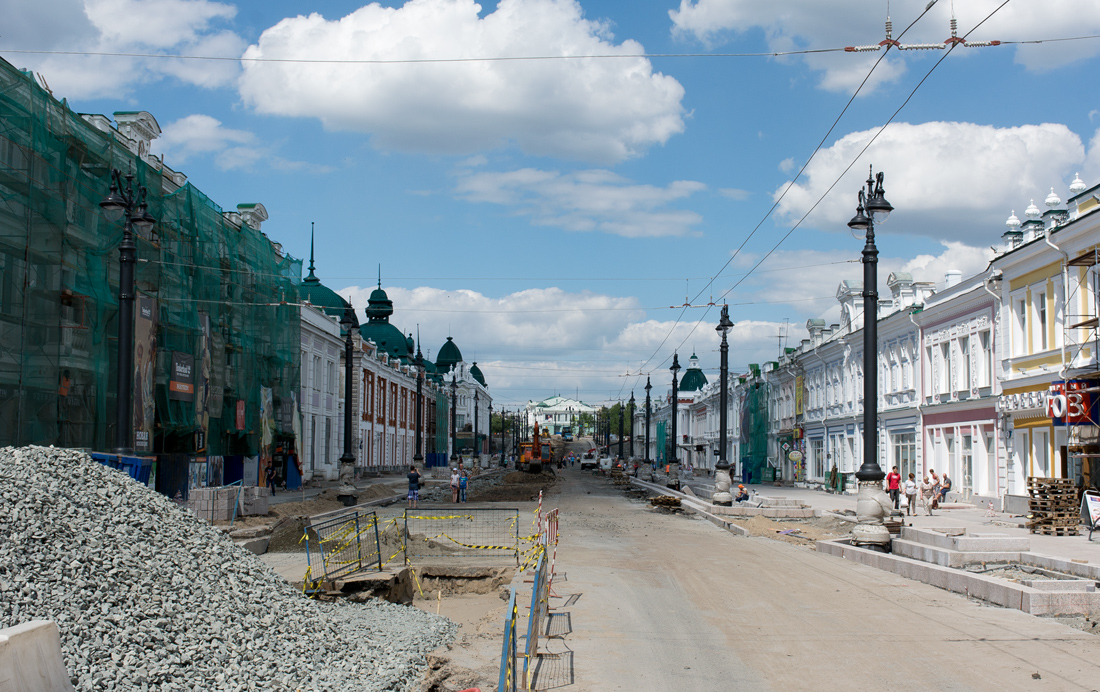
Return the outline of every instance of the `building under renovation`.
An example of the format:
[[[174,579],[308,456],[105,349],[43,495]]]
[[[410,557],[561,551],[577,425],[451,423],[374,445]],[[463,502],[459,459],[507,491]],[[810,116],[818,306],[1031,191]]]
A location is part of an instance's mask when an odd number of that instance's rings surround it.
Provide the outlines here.
[[[180,469],[205,456],[224,457],[224,480],[231,478],[233,459],[290,448],[298,382],[299,319],[297,306],[302,263],[285,253],[260,230],[267,213],[261,204],[243,204],[227,212],[149,152],[161,129],[148,112],[119,112],[113,118],[75,113],[41,86],[32,75],[0,60],[0,315],[0,445],[47,444],[104,451],[114,446],[118,341],[119,251],[124,226],[105,217],[98,203],[108,194],[113,168],[133,175],[133,185],[147,188],[148,213],[157,220],[148,233],[135,232],[137,249],[134,340],[120,347],[133,349],[134,380],[131,445],[137,455],[158,455],[158,484],[170,481],[165,462],[181,458]]]

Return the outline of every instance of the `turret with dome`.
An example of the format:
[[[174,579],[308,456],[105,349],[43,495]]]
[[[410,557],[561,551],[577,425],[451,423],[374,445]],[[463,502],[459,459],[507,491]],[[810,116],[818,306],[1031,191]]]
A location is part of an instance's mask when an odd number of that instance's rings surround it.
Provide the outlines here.
[[[689,360],[690,365],[679,384],[678,391],[682,393],[687,392],[700,391],[707,383],[707,378],[700,368],[698,358],[694,353]]]
[[[393,305],[387,294],[381,287],[381,282],[379,277],[378,286],[370,295],[366,312],[369,321],[360,327],[360,333],[363,338],[373,341],[381,351],[400,359],[404,362],[410,362],[414,353],[415,343],[411,334],[406,336],[395,326],[389,323],[389,318],[393,313]]]
[[[459,363],[463,361],[462,353],[454,342],[452,337],[448,336],[446,341],[439,351],[435,363],[437,370],[441,373],[445,373],[449,371]]]

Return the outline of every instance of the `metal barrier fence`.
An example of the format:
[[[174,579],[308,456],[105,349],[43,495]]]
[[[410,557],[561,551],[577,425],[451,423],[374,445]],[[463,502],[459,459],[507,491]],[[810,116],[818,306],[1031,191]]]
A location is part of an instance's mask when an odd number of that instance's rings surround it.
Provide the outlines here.
[[[377,514],[373,511],[350,510],[333,517],[324,519],[307,527],[305,531],[308,570],[307,574],[316,579],[328,580],[367,568],[382,569],[382,558]]]
[[[549,602],[549,592],[548,563],[546,554],[543,550],[539,557],[537,566],[534,572],[531,603],[529,616],[524,666],[524,677],[526,688],[531,689],[532,679],[534,672],[534,660],[538,653],[539,636],[542,630],[544,621],[548,618]]]
[[[515,587],[511,587],[509,600],[504,620],[504,634],[501,659],[500,674],[497,692],[514,692],[518,689],[516,685],[517,671],[517,640],[518,608]]]
[[[520,553],[519,509],[508,509],[455,508],[438,510],[410,509],[404,512],[404,547],[406,565],[413,558],[431,557],[436,558],[486,556],[513,556],[518,566]]]

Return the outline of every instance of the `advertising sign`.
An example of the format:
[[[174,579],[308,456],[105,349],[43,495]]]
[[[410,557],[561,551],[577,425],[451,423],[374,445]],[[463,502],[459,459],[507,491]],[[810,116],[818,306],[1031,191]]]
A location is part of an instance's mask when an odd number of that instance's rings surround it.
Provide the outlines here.
[[[156,322],[157,318],[156,302],[154,298],[139,294],[135,313],[134,340],[133,419],[133,448],[138,453],[150,453],[154,450],[152,442],[155,413],[154,385],[155,381]]]
[[[185,353],[174,351],[172,355],[168,397],[170,399],[191,402],[195,400],[194,373],[194,357]]]
[[[803,406],[804,386],[804,376],[800,375],[795,377],[795,416],[801,416],[804,412]]]
[[[1082,496],[1081,513],[1081,518],[1094,530],[1100,530],[1100,495],[1087,493]]]
[[[1054,381],[1048,390],[1046,404],[1046,415],[1052,419],[1054,426],[1060,426],[1088,424],[1093,413],[1092,409],[1095,404],[1087,382],[1083,380]]]
[[[212,340],[210,316],[200,313],[199,318],[200,331],[198,349],[198,369],[196,381],[195,402],[196,423],[197,429],[195,435],[195,453],[202,453],[206,451],[210,415],[209,406],[211,390],[211,349]]]

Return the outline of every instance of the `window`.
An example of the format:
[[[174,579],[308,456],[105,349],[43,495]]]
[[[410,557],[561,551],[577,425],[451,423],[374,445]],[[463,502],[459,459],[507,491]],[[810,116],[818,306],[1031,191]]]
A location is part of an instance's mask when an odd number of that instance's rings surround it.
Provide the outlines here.
[[[317,416],[311,416],[310,433],[309,464],[309,468],[311,472],[315,470],[315,464],[317,456]]]
[[[1028,352],[1027,335],[1028,324],[1027,319],[1027,304],[1025,298],[1017,298],[1014,302],[1014,310],[1013,351],[1014,355],[1026,355]]]
[[[309,386],[314,390],[319,391],[322,386],[322,381],[321,358],[315,355],[313,359],[312,376],[312,380]]]
[[[1032,437],[1034,446],[1033,453],[1034,464],[1033,471],[1033,475],[1041,477],[1050,477],[1049,436],[1049,430],[1034,430]]]
[[[328,367],[327,380],[329,385],[327,391],[331,394],[336,392],[335,364],[330,360],[327,365]]]
[[[979,379],[979,386],[986,387],[991,385],[992,381],[993,367],[991,337],[991,333],[988,329],[979,333],[979,340],[981,351]]]
[[[963,434],[961,446],[961,474],[962,488],[965,497],[973,490],[973,439],[971,434]]]
[[[824,451],[824,443],[823,439],[812,439],[810,442],[810,455],[812,459],[813,467],[813,477],[823,479],[826,475],[826,461]]]
[[[970,341],[969,337],[961,337],[958,341],[960,358],[959,369],[959,380],[957,388],[960,392],[968,392],[971,387],[970,348]]]
[[[324,435],[324,443],[325,447],[324,456],[324,463],[326,466],[331,464],[332,441],[331,438],[331,424],[332,420],[329,416],[325,418]]]
[[[915,432],[897,433],[891,434],[892,457],[893,465],[897,466],[903,479],[908,479],[909,473],[917,474],[916,463],[916,453]]]
[[[1036,305],[1037,324],[1036,326],[1039,331],[1038,339],[1040,350],[1047,350],[1048,346],[1047,311],[1046,296],[1045,291],[1037,294],[1035,301]]]
[[[940,344],[939,349],[939,358],[940,366],[938,370],[938,384],[937,391],[942,394],[949,394],[952,389],[951,346],[950,342],[945,342]]]

